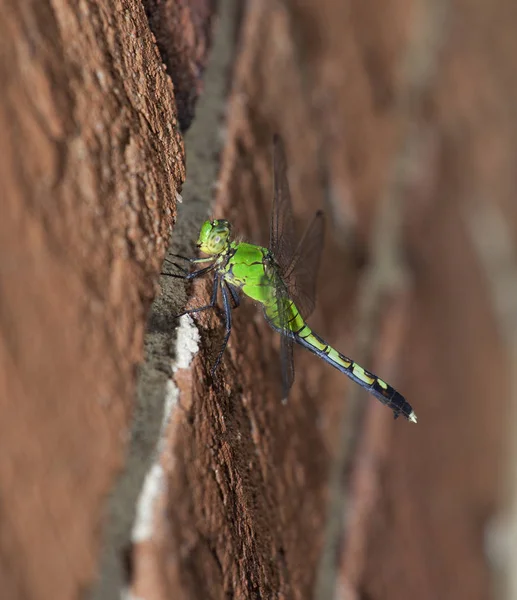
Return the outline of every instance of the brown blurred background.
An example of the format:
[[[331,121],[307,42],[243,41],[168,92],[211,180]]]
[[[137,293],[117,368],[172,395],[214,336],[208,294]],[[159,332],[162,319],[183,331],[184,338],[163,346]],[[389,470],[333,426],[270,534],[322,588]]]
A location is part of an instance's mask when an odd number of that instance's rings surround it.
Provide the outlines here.
[[[0,0],[0,598],[10,599],[211,598],[517,600],[517,420],[517,245],[517,5],[511,1],[415,0],[146,0],[96,1]],[[296,223],[300,233],[319,207],[327,214],[326,242],[318,284],[318,306],[309,323],[330,343],[394,385],[414,406],[419,424],[392,419],[391,412],[313,355],[296,351],[297,378],[287,406],[282,405],[277,338],[252,302],[244,300],[234,315],[232,339],[216,378],[209,373],[223,332],[218,312],[180,321],[173,317],[187,305],[205,304],[211,282],[159,278],[166,249],[193,256],[200,224],[210,215],[230,219],[240,238],[266,245],[272,193],[271,153],[274,132],[285,140]]]

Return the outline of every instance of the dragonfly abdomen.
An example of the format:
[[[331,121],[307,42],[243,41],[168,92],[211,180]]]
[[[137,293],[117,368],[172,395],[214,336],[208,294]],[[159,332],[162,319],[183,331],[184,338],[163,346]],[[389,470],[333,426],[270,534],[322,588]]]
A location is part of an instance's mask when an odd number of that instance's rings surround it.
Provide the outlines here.
[[[305,324],[299,332],[293,334],[295,341],[327,362],[332,366],[366,389],[385,405],[392,409],[395,418],[402,414],[408,420],[416,422],[416,416],[411,406],[399,392],[374,374],[364,369],[354,361],[339,352],[324,341]]]

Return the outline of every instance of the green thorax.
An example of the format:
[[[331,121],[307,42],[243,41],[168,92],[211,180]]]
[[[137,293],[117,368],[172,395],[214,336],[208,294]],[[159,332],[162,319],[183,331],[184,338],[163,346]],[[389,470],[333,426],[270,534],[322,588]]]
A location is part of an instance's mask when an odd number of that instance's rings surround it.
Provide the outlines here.
[[[274,284],[274,262],[268,249],[256,245],[243,242],[231,242],[229,246],[229,258],[221,271],[225,280],[229,283],[243,291],[246,295],[262,304],[269,304],[274,298],[275,289]]]
[[[230,257],[221,269],[224,279],[229,283],[239,288],[248,296],[264,306],[265,314],[272,326],[282,329],[298,330],[305,324],[293,302],[289,298],[281,281],[277,266],[269,250],[263,247],[243,242],[233,242],[228,245]],[[283,316],[278,315],[280,310]]]

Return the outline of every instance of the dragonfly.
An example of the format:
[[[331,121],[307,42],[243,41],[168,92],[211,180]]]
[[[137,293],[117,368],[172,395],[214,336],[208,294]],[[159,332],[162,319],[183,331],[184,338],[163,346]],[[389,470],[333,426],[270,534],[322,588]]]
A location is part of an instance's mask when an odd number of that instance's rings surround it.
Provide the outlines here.
[[[319,266],[324,234],[324,217],[321,209],[317,212],[299,243],[295,244],[294,223],[285,152],[280,136],[275,136],[273,142],[273,198],[270,229],[270,242],[268,248],[233,239],[231,223],[224,219],[207,220],[202,225],[196,245],[204,257],[196,258],[172,255],[193,265],[209,264],[192,272],[171,261],[166,261],[183,271],[181,275],[167,273],[163,274],[190,280],[212,272],[214,278],[210,304],[186,310],[176,317],[216,308],[219,289],[224,310],[225,335],[212,370],[213,376],[221,361],[232,331],[232,309],[239,306],[241,293],[261,305],[266,320],[271,327],[280,334],[280,353],[284,399],[286,400],[294,379],[293,344],[298,344],[316,355],[361,386],[392,410],[395,418],[401,415],[411,422],[417,423],[416,414],[411,406],[400,393],[382,379],[332,347],[310,328],[306,321],[315,308],[316,277]]]

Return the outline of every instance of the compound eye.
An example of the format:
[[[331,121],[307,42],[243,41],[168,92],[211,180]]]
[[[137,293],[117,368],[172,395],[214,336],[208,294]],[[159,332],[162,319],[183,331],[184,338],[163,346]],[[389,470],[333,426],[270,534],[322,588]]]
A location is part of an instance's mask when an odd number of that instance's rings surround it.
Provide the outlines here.
[[[214,238],[214,242],[217,244],[220,243],[221,239],[222,238],[218,235]]]

